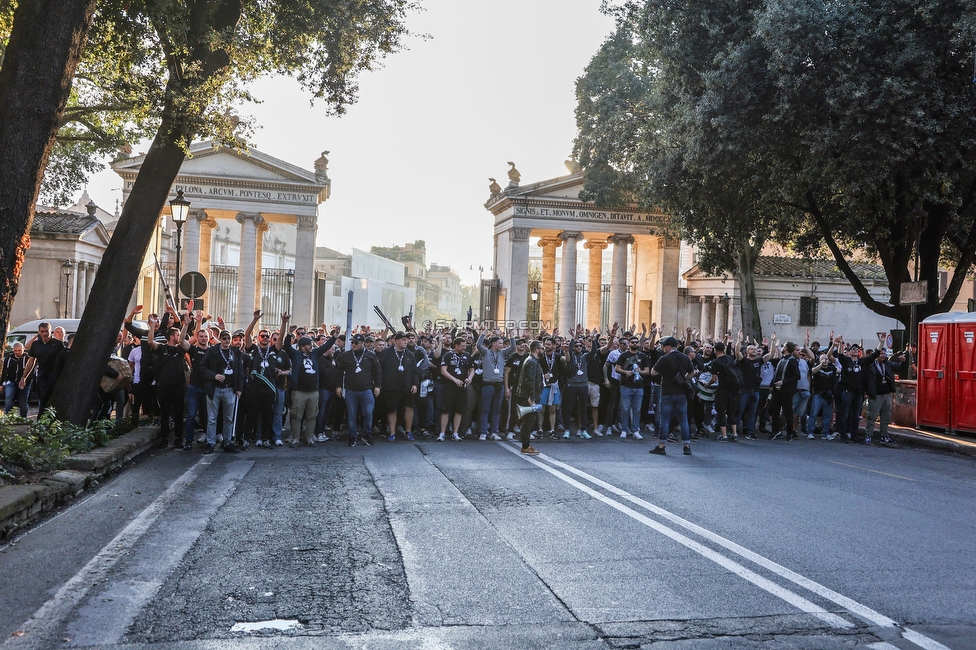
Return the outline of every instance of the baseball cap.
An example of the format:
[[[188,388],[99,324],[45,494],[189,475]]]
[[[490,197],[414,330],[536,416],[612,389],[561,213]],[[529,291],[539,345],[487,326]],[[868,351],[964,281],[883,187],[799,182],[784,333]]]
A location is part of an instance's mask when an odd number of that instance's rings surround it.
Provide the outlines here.
[[[307,336],[303,336],[298,339],[297,345],[300,347],[306,345],[311,345],[312,343],[312,339]]]
[[[361,343],[365,342],[365,337],[361,334],[355,334],[357,335],[353,335],[351,341],[355,343]]]
[[[668,336],[660,341],[662,347],[670,347],[675,348],[678,346],[678,342],[673,336]]]

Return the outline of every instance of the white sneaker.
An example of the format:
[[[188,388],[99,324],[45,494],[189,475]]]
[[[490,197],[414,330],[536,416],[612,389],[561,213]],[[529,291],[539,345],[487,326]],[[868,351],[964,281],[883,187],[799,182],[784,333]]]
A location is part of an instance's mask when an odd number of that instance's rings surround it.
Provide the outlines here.
[[[216,440],[218,444],[219,444],[223,443],[224,439],[223,435],[222,434],[218,434],[216,437]]]
[[[598,437],[603,437],[604,435],[604,427],[601,425],[595,429],[594,434]]]
[[[199,443],[206,443],[206,434],[202,433],[198,436],[197,441]]]
[[[814,433],[808,433],[807,438],[807,439],[814,440],[816,437]]]
[[[637,440],[642,440],[643,436],[637,431],[632,432],[632,437]]]
[[[518,426],[514,426],[513,429],[513,433],[518,434],[520,434],[520,427]]]
[[[537,439],[536,434],[536,432],[530,432],[530,440],[535,440]]]
[[[441,442],[445,441],[445,435],[442,433],[437,436],[436,441],[440,441]]]
[[[627,435],[627,433],[626,431],[622,431],[620,434],[620,438],[622,439],[626,439]]]
[[[498,435],[494,433],[492,435],[491,433],[490,439],[494,441],[499,441],[503,439]]]
[[[480,434],[479,439],[481,441],[486,441],[487,439],[487,435],[485,434]]]
[[[511,441],[515,440],[515,434],[511,432],[507,434],[506,439],[506,440]]]
[[[281,439],[277,439],[274,444],[278,447],[283,446],[283,443]]]
[[[711,434],[715,434],[715,430],[713,426],[709,423],[710,424],[706,424],[704,428],[707,432]]]
[[[461,441],[461,437],[456,433],[455,432],[452,436],[453,441]]]
[[[316,438],[317,442],[324,442],[326,441],[326,437],[324,433],[320,433]]]

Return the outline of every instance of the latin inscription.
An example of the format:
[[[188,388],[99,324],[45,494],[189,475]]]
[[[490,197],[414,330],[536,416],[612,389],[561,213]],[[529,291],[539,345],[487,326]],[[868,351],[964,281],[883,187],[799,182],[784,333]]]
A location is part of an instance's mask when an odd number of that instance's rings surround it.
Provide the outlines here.
[[[514,212],[515,216],[536,217],[584,220],[631,222],[655,222],[660,218],[652,214],[622,213],[615,212],[549,208],[537,208],[517,206]]]
[[[318,194],[251,189],[201,185],[194,185],[174,184],[174,191],[182,190],[187,197],[218,197],[237,198],[278,202],[300,203],[314,205],[318,204]],[[126,181],[126,189],[132,190],[134,181]]]

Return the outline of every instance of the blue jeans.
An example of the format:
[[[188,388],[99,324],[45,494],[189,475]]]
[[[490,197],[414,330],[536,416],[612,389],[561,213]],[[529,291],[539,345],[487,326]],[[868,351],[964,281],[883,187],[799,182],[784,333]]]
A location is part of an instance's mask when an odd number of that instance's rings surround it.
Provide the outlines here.
[[[30,383],[26,384],[24,389],[20,389],[17,383],[12,382],[4,383],[4,389],[5,407],[4,412],[9,414],[13,408],[15,400],[19,408],[19,413],[22,418],[26,418],[29,410],[28,401],[30,390]]]
[[[833,413],[833,406],[832,401],[815,393],[812,397],[811,409],[807,421],[807,434],[812,435],[815,430],[816,419],[818,415],[822,416],[822,423],[821,430],[823,435],[830,433],[831,421]]]
[[[223,425],[223,432],[225,444],[233,443],[235,433],[234,426],[237,397],[232,387],[215,388],[213,398],[208,398],[207,404],[208,408],[207,441],[208,445],[216,445],[216,426],[218,411],[222,405]]]
[[[810,390],[798,389],[792,399],[793,412],[796,416],[798,420],[798,430],[801,432],[805,430],[806,424],[806,416],[808,403],[810,399]]]
[[[375,401],[373,390],[355,391],[345,390],[345,399],[347,411],[347,426],[349,437],[349,441],[353,442],[357,440],[358,434],[358,417],[361,411],[363,425],[366,429],[365,437],[369,437],[370,427],[372,426],[373,412]]]
[[[668,434],[670,430],[670,426],[672,411],[676,412],[682,437],[682,441],[686,444],[690,444],[690,430],[688,424],[688,412],[687,397],[683,394],[677,395],[662,395],[660,399],[660,421],[663,425],[657,429],[660,443],[666,443]]]
[[[743,392],[740,396],[740,414],[742,427],[740,430],[746,435],[755,435],[756,431],[756,415],[760,397],[760,390]]]
[[[285,401],[285,390],[282,388],[276,388],[277,395],[274,404],[272,414],[272,429],[274,436],[276,442],[282,440],[284,403]]]
[[[500,382],[489,383],[485,382],[481,388],[480,403],[480,435],[487,435],[489,432],[498,434],[501,406],[504,396],[504,385]],[[489,429],[489,417],[490,419],[490,432]]]
[[[187,389],[186,402],[186,416],[184,428],[185,441],[189,443],[193,442],[193,434],[195,430],[195,421],[199,411],[208,412],[207,395],[205,388],[190,384]]]
[[[643,388],[636,388],[620,386],[620,424],[622,432],[639,432],[640,428],[640,410],[643,399]]]

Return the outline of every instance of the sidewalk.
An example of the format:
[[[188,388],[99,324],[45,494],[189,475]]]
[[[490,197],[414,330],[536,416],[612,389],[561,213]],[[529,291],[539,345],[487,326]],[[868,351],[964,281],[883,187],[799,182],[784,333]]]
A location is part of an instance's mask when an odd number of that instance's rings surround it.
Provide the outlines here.
[[[928,431],[903,426],[889,425],[889,433],[890,437],[900,443],[915,446],[950,451],[970,456],[976,456],[976,438],[971,438]]]
[[[25,526],[65,501],[78,496],[91,484],[108,475],[120,470],[123,466],[156,446],[160,427],[144,426],[129,432],[109,442],[107,446],[94,449],[88,453],[73,456],[68,459],[66,469],[57,472],[35,484],[0,486],[0,539],[4,539],[20,528]]]

